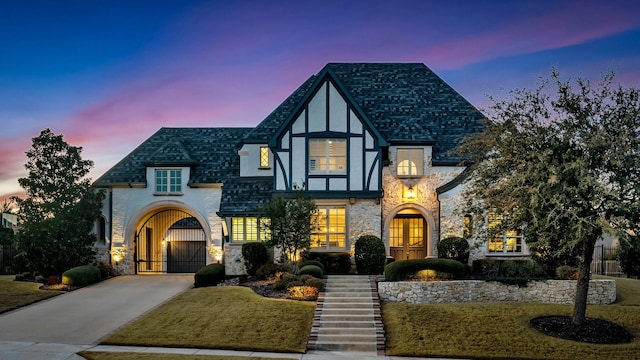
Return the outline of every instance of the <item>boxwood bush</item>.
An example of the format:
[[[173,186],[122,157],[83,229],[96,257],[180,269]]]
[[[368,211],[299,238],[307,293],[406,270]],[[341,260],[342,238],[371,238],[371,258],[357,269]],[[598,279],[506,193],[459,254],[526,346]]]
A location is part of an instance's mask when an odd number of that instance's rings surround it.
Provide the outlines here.
[[[206,266],[200,269],[195,273],[194,278],[194,287],[201,287],[214,286],[221,282],[225,280],[225,269],[223,264],[214,263]]]
[[[62,284],[70,286],[80,287],[90,285],[101,281],[101,273],[98,267],[90,265],[84,265],[69,269],[62,274]]]
[[[450,259],[458,261],[464,264],[468,264],[470,248],[468,241],[461,237],[452,236],[443,239],[438,243],[437,247],[438,253],[438,257],[441,258]]]
[[[268,257],[267,247],[261,242],[250,242],[242,245],[242,249],[241,250],[244,261],[244,264],[249,275],[254,276],[256,275],[258,269],[269,261],[269,255]]]
[[[415,278],[420,271],[429,270],[448,274],[455,278],[462,276],[464,272],[464,266],[461,262],[449,259],[415,259],[396,261],[387,265],[384,271],[385,281],[401,281]]]
[[[299,269],[299,275],[310,275],[317,278],[321,279],[324,277],[324,273],[322,269],[318,266],[314,265],[306,265]]]
[[[256,273],[257,277],[262,280],[266,280],[275,277],[277,273],[290,272],[291,270],[290,266],[282,264],[271,263],[267,263],[259,268]]]
[[[318,261],[322,263],[327,274],[348,274],[351,270],[351,253],[326,253],[312,252],[307,255],[305,260],[314,260]]]
[[[357,239],[355,244],[354,255],[356,267],[359,274],[371,274],[375,275],[383,273],[386,261],[386,252],[384,244],[382,240],[376,236],[372,235],[363,235]]]
[[[307,265],[313,265],[317,266],[321,268],[324,273],[326,270],[324,266],[320,261],[314,260],[307,260],[303,262],[302,263],[300,267],[302,267],[301,268]]]

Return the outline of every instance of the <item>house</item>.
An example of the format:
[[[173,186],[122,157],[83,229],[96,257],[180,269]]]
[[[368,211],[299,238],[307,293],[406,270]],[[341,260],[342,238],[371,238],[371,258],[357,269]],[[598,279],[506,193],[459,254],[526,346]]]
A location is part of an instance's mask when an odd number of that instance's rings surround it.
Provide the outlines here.
[[[99,246],[102,256],[111,258],[123,273],[164,272],[192,272],[210,262],[224,262],[228,274],[241,274],[245,271],[241,255],[241,245],[246,242],[263,240],[266,235],[260,228],[260,208],[275,195],[290,193],[300,187],[315,200],[320,214],[318,231],[312,235],[312,252],[351,252],[356,239],[365,233],[383,238],[389,255],[396,259],[436,257],[438,240],[449,235],[463,236],[465,217],[457,212],[462,202],[461,191],[465,168],[453,150],[464,136],[483,130],[483,115],[425,65],[418,63],[330,63],[302,84],[255,128],[161,128],[95,182],[94,186],[108,190],[97,233],[104,234]],[[526,252],[521,240],[510,234],[491,240],[491,247],[484,246],[475,256],[507,256]]]

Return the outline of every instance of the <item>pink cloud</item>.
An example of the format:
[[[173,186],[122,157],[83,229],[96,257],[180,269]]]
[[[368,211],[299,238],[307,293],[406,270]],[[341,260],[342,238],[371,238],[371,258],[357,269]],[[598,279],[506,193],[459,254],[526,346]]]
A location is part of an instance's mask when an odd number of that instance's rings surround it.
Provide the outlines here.
[[[439,46],[429,48],[420,53],[434,68],[443,69],[454,69],[463,67],[469,64],[480,62],[499,57],[517,55],[576,45],[631,29],[638,26],[638,19],[635,12],[607,6],[605,2],[572,2],[563,7],[554,7],[552,13],[545,14],[528,18],[516,18],[487,32],[480,31],[476,34],[451,41]]]

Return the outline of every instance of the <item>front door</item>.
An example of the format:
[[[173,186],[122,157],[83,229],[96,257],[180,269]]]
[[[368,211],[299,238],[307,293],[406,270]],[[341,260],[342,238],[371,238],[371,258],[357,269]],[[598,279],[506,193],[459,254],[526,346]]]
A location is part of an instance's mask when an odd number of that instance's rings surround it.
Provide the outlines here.
[[[427,227],[425,219],[420,215],[398,215],[392,221],[390,227],[390,254],[395,260],[416,259],[421,259],[426,257],[427,233]]]

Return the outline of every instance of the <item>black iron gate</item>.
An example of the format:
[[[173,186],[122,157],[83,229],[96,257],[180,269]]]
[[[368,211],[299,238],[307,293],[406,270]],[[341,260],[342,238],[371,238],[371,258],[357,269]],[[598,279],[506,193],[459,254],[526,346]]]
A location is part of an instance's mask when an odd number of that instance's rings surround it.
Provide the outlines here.
[[[190,214],[182,210],[170,209],[157,212],[148,219],[141,225],[136,233],[136,252],[135,257],[137,273],[152,272],[165,272],[172,273],[195,272],[206,264],[206,235],[199,221]]]

